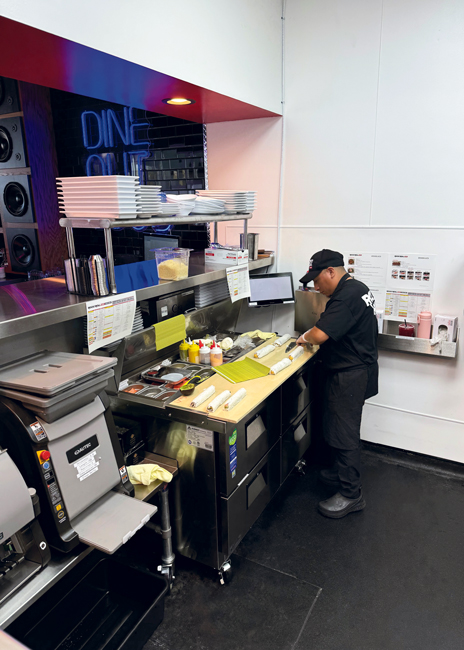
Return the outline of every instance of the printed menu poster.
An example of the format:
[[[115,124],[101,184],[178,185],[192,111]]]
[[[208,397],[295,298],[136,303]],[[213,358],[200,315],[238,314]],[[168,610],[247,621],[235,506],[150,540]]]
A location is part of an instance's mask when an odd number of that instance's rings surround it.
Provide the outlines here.
[[[250,296],[249,272],[248,263],[228,268],[226,270],[227,279],[231,301],[233,303],[239,300]]]
[[[136,296],[135,291],[111,297],[107,296],[87,303],[87,335],[89,352],[91,352],[131,334],[132,332],[136,307]]]
[[[430,311],[431,301],[431,293],[424,293],[403,291],[399,291],[387,289],[386,293],[384,317],[386,320],[401,321],[405,320],[411,323],[417,323],[417,314],[423,311]]]
[[[435,277],[435,267],[436,255],[400,254],[394,254],[390,253],[388,261],[388,276],[386,286],[395,290],[430,293],[432,291]]]
[[[387,285],[387,274],[389,257],[388,253],[349,252],[344,254],[345,267],[348,273],[354,278],[366,284],[374,295],[377,309],[384,309],[385,303],[385,289]]]

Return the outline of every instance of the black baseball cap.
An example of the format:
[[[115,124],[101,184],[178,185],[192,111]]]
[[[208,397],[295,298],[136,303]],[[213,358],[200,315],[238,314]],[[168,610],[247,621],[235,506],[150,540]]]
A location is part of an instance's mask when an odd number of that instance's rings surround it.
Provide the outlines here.
[[[324,270],[330,267],[339,267],[344,266],[344,259],[341,253],[327,249],[324,249],[315,253],[309,262],[309,270],[300,280],[301,283],[307,283],[313,280]]]

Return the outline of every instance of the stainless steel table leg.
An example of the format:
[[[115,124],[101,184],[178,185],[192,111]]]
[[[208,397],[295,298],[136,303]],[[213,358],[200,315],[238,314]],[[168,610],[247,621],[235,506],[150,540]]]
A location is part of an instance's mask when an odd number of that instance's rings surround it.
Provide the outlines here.
[[[247,231],[248,233],[247,226],[247,219],[244,219],[244,224],[243,228],[244,236],[244,240],[246,243],[247,239]]]
[[[113,248],[112,243],[112,234],[110,228],[103,228],[104,232],[106,253],[106,265],[108,276],[109,283],[110,287],[110,293],[117,294],[117,290],[115,277],[114,264]]]
[[[68,250],[68,253],[70,258],[75,258],[75,245],[72,227],[65,227]]]
[[[163,487],[159,493],[160,504],[161,530],[163,550],[162,555],[162,565],[157,569],[172,582],[173,577],[173,568],[175,557],[172,545],[172,531],[170,523],[170,513],[168,497],[169,492],[167,483]]]
[[[218,243],[218,221],[214,222],[214,236],[213,234],[214,239],[214,243]]]

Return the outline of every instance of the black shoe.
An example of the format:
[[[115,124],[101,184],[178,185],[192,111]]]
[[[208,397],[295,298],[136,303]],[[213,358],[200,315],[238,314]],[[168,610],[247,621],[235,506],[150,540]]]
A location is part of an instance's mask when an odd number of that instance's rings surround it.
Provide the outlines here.
[[[341,485],[338,477],[338,473],[337,473],[331,469],[322,469],[319,473],[319,480],[326,485],[337,488]]]
[[[351,513],[363,510],[366,504],[361,491],[358,498],[352,499],[345,497],[338,492],[329,499],[319,502],[318,509],[321,514],[327,517],[336,519],[341,518]]]

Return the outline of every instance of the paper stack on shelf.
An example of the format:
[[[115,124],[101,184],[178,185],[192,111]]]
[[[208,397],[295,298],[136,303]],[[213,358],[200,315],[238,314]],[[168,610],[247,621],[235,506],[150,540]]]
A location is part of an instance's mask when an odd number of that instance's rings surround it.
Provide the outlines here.
[[[122,218],[126,219],[135,218],[143,212],[141,199],[137,191],[140,186],[138,176],[115,176],[73,177],[65,178],[61,177],[56,179],[59,207],[59,211],[69,218],[104,218],[113,219]]]
[[[202,285],[196,286],[194,290],[195,292],[195,308],[199,309],[200,308],[205,307],[225,299],[229,298],[229,291],[228,284],[226,279],[222,279],[217,281]]]
[[[224,201],[224,213],[226,214],[247,213],[253,211],[256,207],[256,191],[250,191],[218,190],[197,190],[196,192],[198,196],[216,200]]]

